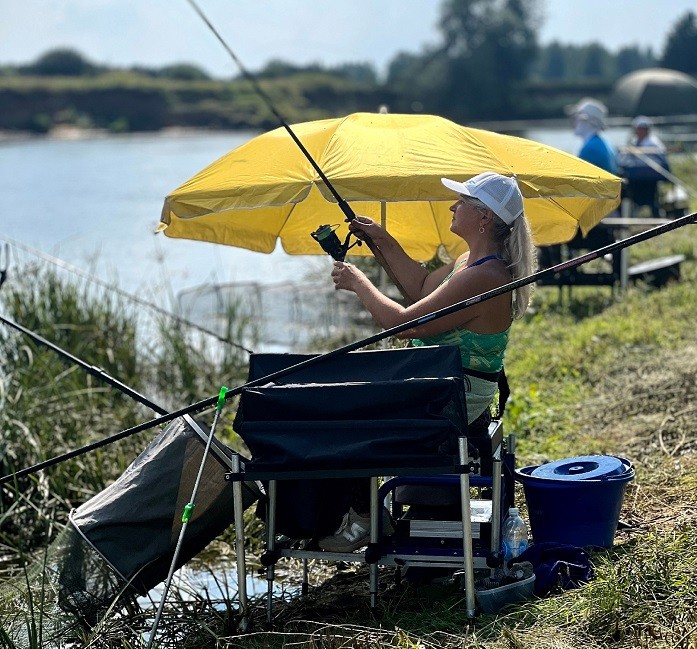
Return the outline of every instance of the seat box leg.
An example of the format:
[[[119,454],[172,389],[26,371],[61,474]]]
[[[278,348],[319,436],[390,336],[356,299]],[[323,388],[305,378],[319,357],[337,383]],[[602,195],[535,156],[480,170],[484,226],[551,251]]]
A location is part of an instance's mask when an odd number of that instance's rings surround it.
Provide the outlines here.
[[[500,552],[501,546],[501,528],[502,502],[502,447],[500,444],[493,455],[492,470],[492,506],[491,529],[491,539],[490,550],[493,556]]]
[[[471,514],[470,497],[469,474],[464,472],[460,476],[461,506],[461,515],[463,527],[463,565],[465,577],[465,588],[466,610],[468,618],[474,618],[476,609],[474,586],[474,576]],[[469,461],[468,446],[466,437],[458,438],[460,463],[464,467]]]
[[[378,552],[380,536],[382,529],[382,507],[378,500],[378,477],[371,477],[370,482],[370,497],[371,509],[370,514],[371,522],[370,545],[366,553],[366,560],[369,564],[370,578],[370,606],[373,611],[377,610],[378,590],[378,570],[379,550]]]
[[[248,600],[246,586],[246,566],[244,546],[244,529],[242,483],[240,480],[235,480],[232,485],[233,493],[236,560],[237,566],[237,579],[238,597],[241,617],[239,626],[239,630],[244,633],[247,629],[249,625],[249,619]],[[240,474],[240,457],[236,454],[231,457],[231,463],[232,473]]]
[[[275,529],[275,525],[277,498],[277,480],[270,480],[268,486],[268,506],[266,526],[267,538],[267,551],[272,558],[275,552],[275,540],[276,534]],[[275,559],[267,567],[266,571],[267,585],[267,625],[271,628],[273,619],[273,591],[275,575]]]

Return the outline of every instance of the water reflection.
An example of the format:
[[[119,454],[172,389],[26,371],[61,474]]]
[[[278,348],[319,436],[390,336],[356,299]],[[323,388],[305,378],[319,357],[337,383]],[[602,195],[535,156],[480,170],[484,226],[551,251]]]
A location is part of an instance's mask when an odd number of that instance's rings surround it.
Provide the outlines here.
[[[216,610],[225,610],[229,605],[237,606],[237,570],[234,555],[221,554],[213,558],[208,556],[206,560],[195,559],[182,567],[174,574],[168,600],[199,601],[213,605]],[[247,595],[250,599],[265,596],[267,592],[267,582],[265,577],[250,569],[248,564],[246,584]],[[288,574],[284,580],[283,570],[277,570],[273,586],[273,594],[277,597],[292,596],[298,592],[299,586]],[[155,587],[144,597],[137,598],[139,605],[145,610],[154,609],[159,605],[164,588],[164,582]]]

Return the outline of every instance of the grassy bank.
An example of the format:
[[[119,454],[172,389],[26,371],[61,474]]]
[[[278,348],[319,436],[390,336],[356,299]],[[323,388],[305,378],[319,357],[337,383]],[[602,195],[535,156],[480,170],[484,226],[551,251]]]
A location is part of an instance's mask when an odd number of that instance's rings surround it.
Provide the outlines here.
[[[148,131],[171,127],[192,127],[216,129],[267,130],[279,124],[249,82],[241,78],[214,80],[199,75],[189,76],[152,75],[143,70],[93,70],[80,76],[41,76],[34,72],[19,73],[0,68],[0,130],[44,133],[58,126],[106,129],[116,132]],[[333,117],[359,111],[375,112],[381,105],[388,105],[394,113],[413,112],[415,95],[400,88],[401,83],[378,82],[372,75],[310,66],[306,69],[285,69],[259,75],[262,88],[272,101],[276,110],[290,123]],[[562,119],[564,106],[583,96],[593,96],[602,100],[610,93],[611,81],[594,80],[529,81],[524,83],[521,101],[507,102],[507,114],[498,114],[497,119]],[[462,122],[455,113],[449,117]]]
[[[609,289],[574,289],[572,304],[560,307],[556,288],[538,290],[535,315],[516,325],[506,367],[513,394],[505,419],[506,430],[518,434],[518,466],[589,453],[620,455],[633,461],[638,476],[627,489],[621,517],[630,527],[618,531],[614,548],[591,553],[596,578],[581,588],[517,606],[496,616],[483,616],[469,629],[462,594],[456,587],[430,586],[393,588],[385,575],[379,621],[368,612],[367,574],[363,571],[340,573],[319,585],[309,600],[278,608],[277,634],[262,633],[242,639],[229,636],[218,646],[258,648],[292,646],[333,647],[451,647],[537,649],[693,647],[697,644],[697,510],[697,425],[696,421],[697,349],[694,328],[697,276],[693,244],[695,226],[688,226],[632,252],[633,259],[656,255],[656,251],[687,254],[682,280],[657,291],[638,284],[619,299],[612,299]]]
[[[367,577],[364,569],[340,571],[313,568],[311,597],[278,604],[275,632],[263,631],[263,605],[255,613],[254,633],[237,636],[235,610],[211,608],[204,592],[188,602],[172,600],[164,613],[162,646],[193,647],[446,647],[526,649],[626,649],[637,647],[694,649],[697,645],[697,439],[697,342],[694,331],[697,273],[694,224],[631,249],[631,262],[666,254],[685,254],[681,281],[657,290],[638,284],[618,298],[607,288],[575,288],[570,303],[560,304],[556,288],[538,289],[533,315],[515,324],[506,365],[513,394],[504,421],[507,432],[517,433],[519,466],[587,453],[618,454],[633,461],[638,477],[628,486],[621,517],[630,526],[617,532],[615,548],[591,553],[596,577],[584,587],[526,603],[468,625],[462,593],[456,585],[393,587],[390,574],[382,574],[381,617],[375,620],[368,609]],[[138,315],[126,304],[37,272],[24,284],[6,284],[2,291],[3,312],[146,394],[162,399],[168,409],[214,394],[219,384],[244,377],[247,357],[236,352],[210,357],[211,346],[167,321],[155,321],[143,345]],[[2,475],[148,419],[151,413],[22,337],[2,327],[0,331],[2,454]],[[116,477],[151,438],[145,434],[21,482],[18,489],[2,490],[0,539],[5,554],[40,557],[48,531],[59,528],[70,508],[84,502]],[[151,621],[148,614],[111,615],[97,634],[83,636],[72,646],[139,647]],[[216,570],[216,550],[228,552],[229,534],[200,560]],[[237,444],[228,425],[225,440]]]

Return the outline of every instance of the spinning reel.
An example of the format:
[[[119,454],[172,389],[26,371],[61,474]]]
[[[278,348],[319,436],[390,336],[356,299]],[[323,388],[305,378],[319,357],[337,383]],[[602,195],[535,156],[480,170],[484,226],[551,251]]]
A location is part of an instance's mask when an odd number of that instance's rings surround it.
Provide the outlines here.
[[[336,234],[335,231],[338,226],[320,225],[316,231],[311,232],[311,236],[316,240],[325,252],[331,256],[334,260],[343,262],[348,250],[356,245],[360,246],[362,242],[358,240],[349,246],[349,241],[352,234],[350,231],[343,243],[342,243]]]

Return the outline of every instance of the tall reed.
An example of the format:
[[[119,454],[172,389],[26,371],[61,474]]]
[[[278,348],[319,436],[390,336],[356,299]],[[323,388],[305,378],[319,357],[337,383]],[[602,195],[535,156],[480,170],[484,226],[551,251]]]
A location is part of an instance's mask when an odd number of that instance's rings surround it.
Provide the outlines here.
[[[0,292],[0,305],[7,316],[137,391],[163,408],[174,409],[215,394],[221,385],[242,382],[247,372],[247,354],[236,347],[226,346],[161,315],[154,319],[137,306],[103,288],[96,290],[88,284],[69,281],[50,271],[34,268],[16,273]],[[155,416],[151,410],[16,331],[2,325],[0,334],[0,423],[3,433],[0,443],[0,472],[5,475],[106,437]],[[0,541],[10,548],[20,546],[29,550],[46,544],[43,515],[55,511],[58,522],[65,521],[68,512],[97,493],[119,476],[158,431],[147,431],[4,486],[0,493]],[[242,336],[249,323],[235,322],[235,312],[230,311],[227,329]]]

